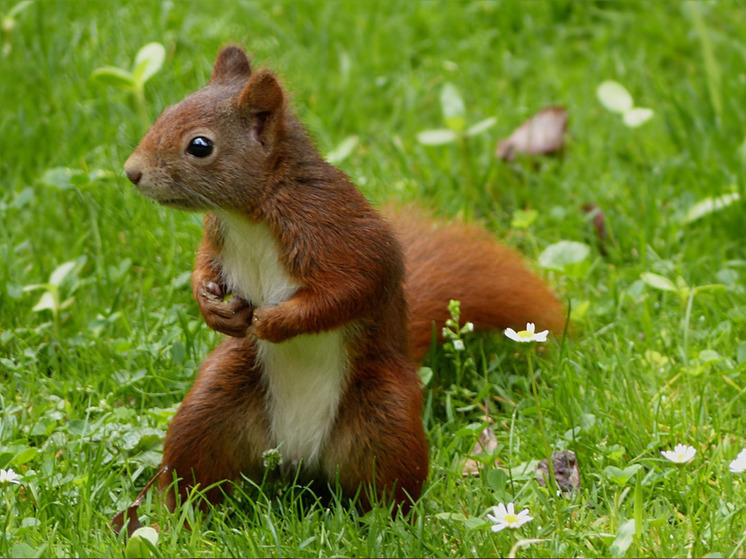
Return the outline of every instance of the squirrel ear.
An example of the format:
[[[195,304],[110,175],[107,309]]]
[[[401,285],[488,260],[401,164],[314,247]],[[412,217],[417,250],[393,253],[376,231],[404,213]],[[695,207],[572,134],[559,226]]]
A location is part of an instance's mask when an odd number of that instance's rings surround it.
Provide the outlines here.
[[[284,102],[284,93],[275,75],[268,71],[262,70],[252,75],[238,97],[237,106],[239,110],[245,111],[254,118],[254,132],[262,142],[267,130],[276,127],[281,121],[279,117],[282,113]]]
[[[215,83],[226,82],[238,78],[248,79],[251,74],[251,69],[249,60],[244,50],[237,46],[226,46],[221,49],[217,57],[211,76],[210,83]]]
[[[282,89],[276,77],[270,72],[266,70],[262,70],[252,75],[239,96],[238,101],[239,108],[248,110],[251,114],[266,113],[272,113],[278,110],[283,105],[284,95]]]

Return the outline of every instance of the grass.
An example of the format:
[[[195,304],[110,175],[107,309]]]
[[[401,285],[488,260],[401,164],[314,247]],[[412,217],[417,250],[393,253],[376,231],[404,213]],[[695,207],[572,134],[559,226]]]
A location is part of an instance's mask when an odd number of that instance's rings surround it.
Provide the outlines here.
[[[417,202],[441,215],[479,221],[536,264],[545,248],[565,240],[589,246],[587,259],[558,271],[535,267],[576,310],[575,333],[531,350],[538,391],[533,395],[525,352],[503,337],[464,335],[464,353],[439,349],[428,363],[434,372],[423,413],[431,449],[431,478],[411,520],[392,519],[383,507],[362,516],[341,501],[322,507],[300,487],[243,487],[231,501],[201,518],[187,506],[170,516],[152,495],[141,508],[144,524],[162,526],[155,552],[162,556],[505,556],[694,556],[733,557],[745,554],[746,480],[727,469],[745,442],[743,410],[746,387],[746,313],[743,203],[746,165],[746,77],[743,72],[745,13],[732,3],[570,2],[138,2],[35,2],[15,15],[15,28],[2,39],[11,48],[0,61],[0,380],[0,466],[23,475],[22,485],[0,484],[0,556],[118,556],[125,547],[106,527],[156,471],[164,433],[200,362],[219,338],[203,324],[188,291],[189,274],[202,229],[198,217],[156,207],[126,182],[121,166],[145,130],[136,103],[128,92],[94,83],[90,73],[104,65],[128,68],[140,47],[155,40],[167,47],[164,67],[144,86],[149,118],[206,82],[218,47],[231,41],[246,45],[258,65],[275,68],[293,93],[294,104],[325,154],[353,135],[359,143],[341,165],[375,204]],[[503,164],[494,158],[495,144],[536,111],[550,104],[565,104],[570,114],[569,142],[563,157]],[[469,141],[466,153],[457,145],[425,146],[416,142],[419,131],[443,127],[439,95],[445,83],[453,84],[463,98],[469,124],[497,116],[497,125]],[[579,460],[582,488],[574,498],[556,498],[520,467],[545,457],[544,435],[552,449],[573,449]],[[596,86],[611,78],[628,88],[638,105],[655,109],[652,121],[630,130],[596,100]],[[462,477],[461,467],[484,424],[485,400],[499,446],[477,477]],[[519,530],[493,534],[484,520],[489,507],[512,500],[535,518]],[[741,200],[691,222],[684,217],[697,202],[735,191]],[[681,442],[698,449],[694,462],[676,467],[659,453]],[[609,238],[601,252],[584,203],[602,209]],[[535,222],[517,228],[519,211],[536,210]],[[15,3],[2,0],[0,13],[7,14]],[[545,429],[538,428],[536,400]]]

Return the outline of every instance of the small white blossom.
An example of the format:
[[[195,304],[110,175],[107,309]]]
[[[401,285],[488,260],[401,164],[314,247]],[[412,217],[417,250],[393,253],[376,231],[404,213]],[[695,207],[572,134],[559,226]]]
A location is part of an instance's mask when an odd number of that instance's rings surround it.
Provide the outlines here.
[[[277,469],[282,466],[282,459],[279,448],[279,447],[266,450],[262,453],[263,463],[264,467],[269,471],[273,471]]]
[[[730,462],[729,468],[730,472],[735,473],[743,473],[746,469],[746,447],[738,455],[735,459]]]
[[[502,502],[499,505],[491,509],[494,514],[487,514],[487,518],[494,524],[491,527],[492,531],[496,533],[506,528],[516,529],[534,518],[529,515],[529,509],[524,509],[516,514],[513,503],[508,503],[506,507]]]
[[[690,446],[681,444],[677,444],[672,451],[661,451],[661,454],[670,461],[675,463],[682,464],[690,462],[694,457],[697,450]]]
[[[463,351],[465,348],[463,341],[458,339],[453,341],[453,346],[454,350],[459,351]]]
[[[535,323],[527,323],[526,330],[519,331],[517,332],[511,328],[507,328],[504,332],[505,336],[517,342],[530,342],[534,341],[539,342],[543,342],[547,341],[548,329],[538,333],[535,333]]]
[[[15,484],[19,484],[21,483],[20,479],[22,478],[18,474],[11,469],[0,469],[0,484],[5,484],[10,483]]]
[[[473,323],[469,322],[466,322],[462,329],[462,332],[467,333],[473,332],[474,331],[474,327]]]

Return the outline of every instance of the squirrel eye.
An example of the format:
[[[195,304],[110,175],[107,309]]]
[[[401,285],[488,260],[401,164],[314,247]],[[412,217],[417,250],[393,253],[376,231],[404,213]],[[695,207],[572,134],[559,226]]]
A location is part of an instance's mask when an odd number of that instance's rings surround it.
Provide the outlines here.
[[[203,136],[197,136],[191,140],[187,147],[186,152],[193,156],[200,158],[208,157],[213,151],[213,143],[210,139]]]

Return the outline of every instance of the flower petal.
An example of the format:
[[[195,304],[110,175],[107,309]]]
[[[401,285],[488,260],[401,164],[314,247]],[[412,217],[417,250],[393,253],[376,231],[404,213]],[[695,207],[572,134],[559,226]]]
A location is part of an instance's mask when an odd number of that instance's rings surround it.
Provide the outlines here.
[[[539,342],[543,342],[547,341],[547,337],[549,332],[548,330],[545,330],[541,332],[536,334],[534,334],[533,340]]]
[[[506,528],[508,524],[503,523],[499,523],[492,526],[491,525],[491,530],[495,533],[499,532]]]
[[[506,328],[504,331],[504,335],[510,339],[516,341],[522,341],[522,339],[513,328]]]

